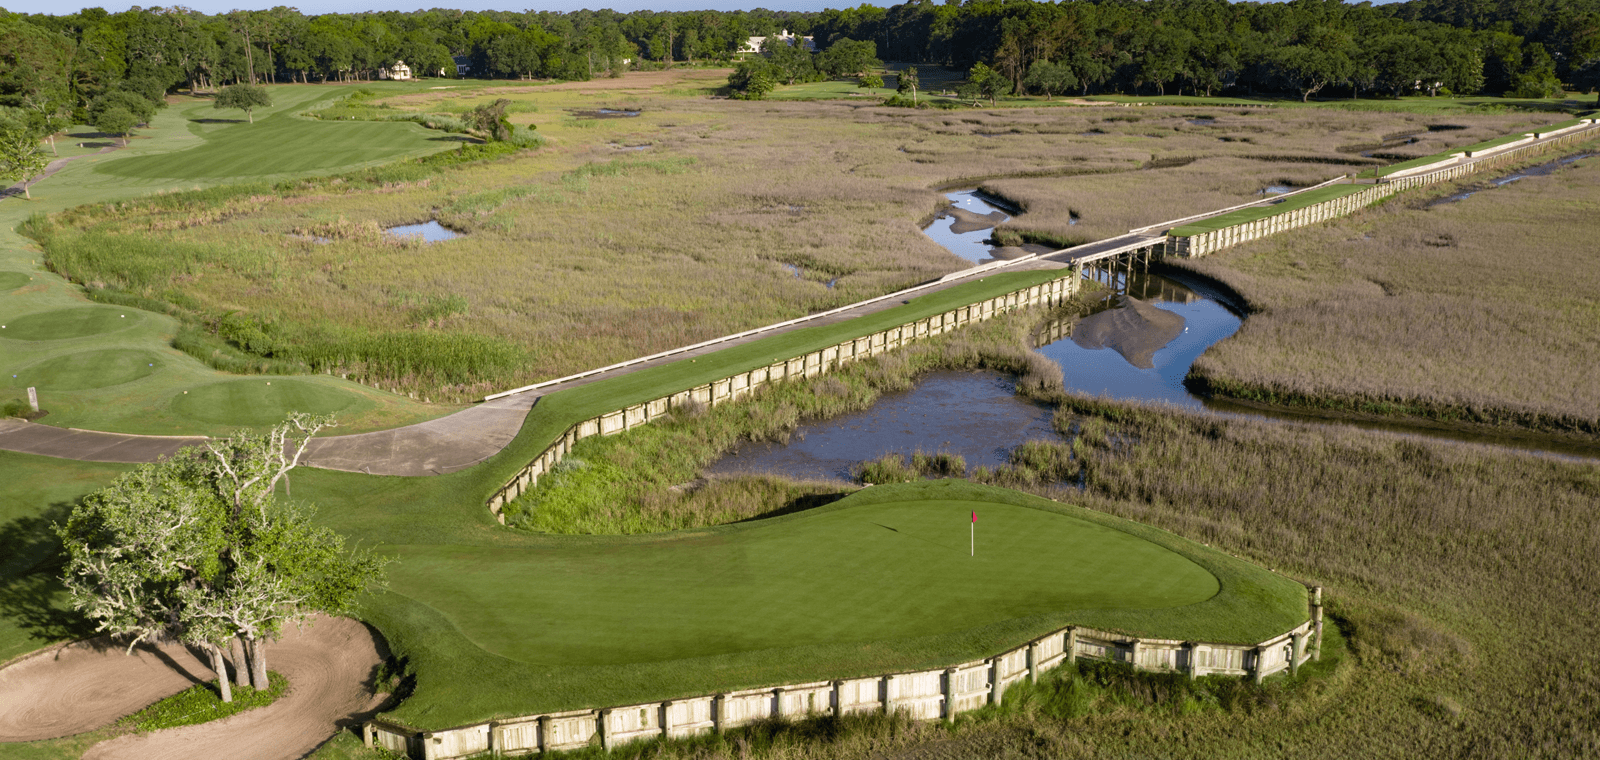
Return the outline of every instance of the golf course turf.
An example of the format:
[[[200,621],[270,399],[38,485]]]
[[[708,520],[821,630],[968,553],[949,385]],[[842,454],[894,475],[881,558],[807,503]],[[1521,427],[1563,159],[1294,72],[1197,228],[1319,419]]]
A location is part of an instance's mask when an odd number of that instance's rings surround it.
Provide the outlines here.
[[[1302,585],[1172,534],[1027,494],[954,480],[868,487],[826,508],[705,530],[635,537],[529,537],[513,542],[388,544],[400,561],[390,567],[390,591],[375,596],[362,615],[380,627],[417,676],[417,689],[390,717],[421,728],[435,729],[497,717],[671,698],[743,688],[936,667],[987,656],[1074,622],[1131,634],[1226,643],[1254,643],[1289,630],[1307,617],[1306,592]],[[977,553],[969,557],[969,524],[977,512]]]

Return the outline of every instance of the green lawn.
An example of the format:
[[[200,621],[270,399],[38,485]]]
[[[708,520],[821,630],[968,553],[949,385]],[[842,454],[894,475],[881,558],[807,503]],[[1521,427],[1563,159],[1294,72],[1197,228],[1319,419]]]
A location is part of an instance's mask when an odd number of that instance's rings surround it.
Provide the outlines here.
[[[296,117],[297,113],[350,92],[351,86],[285,85],[270,87],[275,106],[257,111],[255,124],[244,123],[241,112],[214,110],[209,100],[182,99],[157,113],[150,127],[137,130],[128,146],[103,155],[86,155],[117,142],[81,126],[57,141],[62,156],[83,156],[32,188],[34,199],[11,198],[0,201],[0,326],[0,402],[23,397],[26,387],[38,387],[47,424],[142,434],[215,434],[280,415],[283,408],[217,392],[213,384],[227,377],[169,346],[177,325],[171,317],[137,309],[87,304],[79,288],[42,269],[36,246],[13,230],[31,215],[160,191],[341,172],[457,146],[457,138],[410,123],[320,122]],[[340,409],[350,431],[406,424],[453,411],[456,407],[416,403],[404,397],[328,376],[286,381],[321,399],[321,408]],[[419,91],[424,85],[368,84],[378,90],[401,92]],[[256,414],[234,415],[247,402]]]
[[[1276,635],[1305,619],[1305,589],[1297,583],[1168,533],[1024,494],[956,480],[868,488],[828,507],[790,516],[699,531],[640,537],[547,537],[492,535],[464,544],[462,526],[424,542],[387,546],[397,557],[389,591],[375,597],[364,612],[417,673],[417,691],[390,716],[421,728],[439,728],[498,716],[671,698],[738,688],[931,667],[987,656],[1073,622],[1146,635],[1246,643]],[[336,503],[319,478],[297,482],[326,506]],[[978,511],[979,555],[968,557],[969,512]],[[367,505],[343,501],[340,511],[384,510],[382,498]]]
[[[328,99],[329,90],[307,86],[287,92],[281,89],[274,93],[280,101],[289,101],[276,112],[247,123],[238,112],[216,111],[204,103],[187,106],[183,113],[203,143],[179,152],[142,155],[96,165],[96,173],[133,179],[226,180],[271,175],[327,173],[417,155],[461,144],[461,136],[436,132],[410,122],[325,122],[300,118],[296,114],[314,102]],[[220,127],[197,121],[227,119]]]
[[[86,634],[74,617],[64,613],[61,607],[64,592],[56,579],[61,569],[60,546],[49,526],[64,519],[73,504],[86,493],[102,487],[128,466],[78,462],[0,451],[0,556],[0,663],[54,642]]]

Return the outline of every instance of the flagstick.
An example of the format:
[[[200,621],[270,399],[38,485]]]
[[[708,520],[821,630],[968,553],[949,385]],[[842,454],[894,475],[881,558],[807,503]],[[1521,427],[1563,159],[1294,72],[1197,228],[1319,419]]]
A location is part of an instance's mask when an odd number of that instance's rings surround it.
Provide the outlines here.
[[[975,513],[974,511],[971,526],[971,532],[969,552],[969,557],[975,557]]]

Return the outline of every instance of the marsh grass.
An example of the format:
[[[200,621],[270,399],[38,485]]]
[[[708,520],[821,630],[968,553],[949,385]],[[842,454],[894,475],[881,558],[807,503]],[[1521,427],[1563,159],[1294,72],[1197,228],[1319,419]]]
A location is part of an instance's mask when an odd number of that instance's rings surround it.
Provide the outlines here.
[[[464,400],[488,390],[547,379],[842,305],[936,277],[968,265],[916,229],[945,204],[935,189],[997,177],[1045,174],[1082,176],[988,183],[1033,210],[1014,224],[1037,239],[1074,240],[1121,233],[1130,221],[1152,222],[1184,212],[1249,200],[1268,182],[1310,182],[1349,168],[1304,160],[1366,161],[1335,150],[1428,122],[1417,115],[1287,111],[1217,112],[1217,125],[1188,125],[1189,108],[1141,109],[1139,121],[1116,121],[1099,108],[981,109],[951,113],[839,103],[705,101],[693,87],[715,73],[696,72],[654,72],[598,83],[471,87],[346,101],[337,107],[388,117],[390,112],[453,115],[488,98],[510,98],[513,123],[537,127],[547,147],[510,156],[483,155],[497,146],[464,146],[461,154],[498,160],[441,169],[458,151],[327,179],[209,191],[79,209],[56,217],[62,231],[46,247],[49,258],[80,282],[133,280],[122,291],[212,316],[238,311],[257,316],[290,343],[320,336],[298,362],[436,398]],[[414,346],[424,352],[449,336],[474,336],[462,353],[496,342],[517,359],[468,368],[425,365],[426,356],[366,358],[359,335],[383,335],[382,346],[411,331],[437,332]],[[1432,135],[1416,149],[1431,152],[1537,121],[1526,115],[1471,115],[1458,118],[1471,129]],[[431,218],[468,235],[435,245],[398,245],[377,233],[382,227]],[[443,320],[415,320],[395,294],[464,298],[469,306]],[[644,115],[629,119],[579,119],[573,112],[619,105],[638,107]],[[650,143],[649,153],[620,153],[611,145]],[[1216,155],[1175,168],[1141,170]],[[340,325],[336,335],[311,326]]]
[[[1397,199],[1338,221],[1251,243],[1203,259],[1172,261],[1174,265],[1219,281],[1240,295],[1253,313],[1235,336],[1214,346],[1192,366],[1191,383],[1211,393],[1268,403],[1496,426],[1511,426],[1591,439],[1600,434],[1600,376],[1593,357],[1600,355],[1600,272],[1593,264],[1595,210],[1586,200],[1600,195],[1600,159],[1589,158],[1542,177],[1528,178],[1447,204],[1427,205],[1460,189],[1456,185]]]
[[[1041,379],[1036,356],[1027,346],[1028,333],[1041,318],[1041,310],[1028,310],[955,331],[806,381],[766,386],[741,401],[705,408],[677,408],[672,417],[613,436],[597,436],[581,440],[561,466],[504,509],[508,526],[545,533],[645,533],[705,526],[791,511],[839,489],[835,483],[791,483],[780,478],[738,477],[698,481],[700,471],[742,441],[785,443],[801,424],[867,408],[884,394],[909,389],[921,373],[942,369],[986,369],[1035,378],[1018,384],[1022,393],[1060,392],[1060,370]],[[917,477],[960,477],[967,468],[959,456],[920,453],[897,466]],[[1051,313],[1056,320],[1083,312],[1093,296],[1085,295]],[[905,482],[915,477],[892,480],[868,476],[868,483]]]

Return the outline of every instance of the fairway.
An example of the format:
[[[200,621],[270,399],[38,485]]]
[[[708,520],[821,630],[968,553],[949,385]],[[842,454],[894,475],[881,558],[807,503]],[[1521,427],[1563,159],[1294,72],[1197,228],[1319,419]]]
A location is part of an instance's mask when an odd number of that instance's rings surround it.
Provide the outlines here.
[[[426,153],[463,142],[461,137],[428,130],[415,123],[371,122],[321,122],[297,116],[299,103],[251,123],[242,122],[202,131],[195,120],[215,118],[212,113],[237,117],[239,112],[216,112],[207,105],[191,106],[185,112],[205,142],[184,151],[125,158],[97,165],[96,172],[107,175],[140,179],[222,179],[284,174],[320,173]],[[309,102],[331,96],[335,91],[304,87],[274,89],[274,97]]]
[[[21,272],[0,272],[0,291],[11,291],[26,285],[32,278],[28,274]]]
[[[325,414],[343,411],[363,400],[354,394],[331,385],[280,377],[271,377],[226,381],[199,387],[175,397],[172,406],[174,413],[197,421],[220,424],[269,425],[282,420],[290,412]]]

